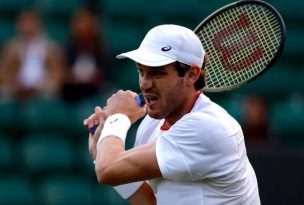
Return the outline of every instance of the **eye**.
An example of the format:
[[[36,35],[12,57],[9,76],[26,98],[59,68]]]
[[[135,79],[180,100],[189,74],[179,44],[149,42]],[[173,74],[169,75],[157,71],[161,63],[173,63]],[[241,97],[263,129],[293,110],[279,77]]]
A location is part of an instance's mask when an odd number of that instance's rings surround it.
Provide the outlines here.
[[[156,69],[153,70],[150,72],[150,75],[155,76],[161,76],[166,74],[167,73],[162,70]]]

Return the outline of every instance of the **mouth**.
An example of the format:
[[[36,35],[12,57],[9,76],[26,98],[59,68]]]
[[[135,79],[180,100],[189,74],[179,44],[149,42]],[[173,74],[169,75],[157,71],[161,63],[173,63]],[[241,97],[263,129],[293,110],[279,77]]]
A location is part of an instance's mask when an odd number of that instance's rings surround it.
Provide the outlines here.
[[[146,103],[148,106],[152,106],[156,104],[158,100],[158,97],[154,95],[145,95],[145,99]]]

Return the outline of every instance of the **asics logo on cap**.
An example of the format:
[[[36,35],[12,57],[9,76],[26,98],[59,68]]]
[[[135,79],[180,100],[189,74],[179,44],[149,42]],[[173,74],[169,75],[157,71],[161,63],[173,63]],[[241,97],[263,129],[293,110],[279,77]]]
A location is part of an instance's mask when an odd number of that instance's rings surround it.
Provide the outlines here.
[[[167,52],[165,51],[170,51],[171,50],[171,46],[167,46],[165,47],[164,47],[160,50]]]

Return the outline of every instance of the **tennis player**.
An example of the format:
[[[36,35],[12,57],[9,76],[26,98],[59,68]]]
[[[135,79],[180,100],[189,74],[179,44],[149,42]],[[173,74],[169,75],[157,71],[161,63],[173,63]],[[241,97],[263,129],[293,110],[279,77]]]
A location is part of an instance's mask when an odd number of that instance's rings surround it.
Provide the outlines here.
[[[257,181],[254,171],[247,157],[242,130],[238,122],[234,119],[222,108],[213,102],[200,91],[205,84],[204,67],[205,52],[197,36],[189,29],[175,25],[160,25],[150,30],[145,37],[138,49],[118,55],[117,59],[128,58],[135,61],[139,76],[139,84],[147,105],[139,108],[134,99],[137,94],[131,91],[119,91],[108,99],[105,109],[96,106],[94,114],[84,120],[84,124],[90,128],[99,124],[94,136],[90,133],[89,140],[89,149],[95,162],[95,170],[99,183],[112,185],[117,191],[133,205],[153,204],[164,205],[217,205],[221,204],[232,205],[260,205]],[[129,126],[148,113],[138,127],[135,145],[133,149],[125,151],[125,140]]]

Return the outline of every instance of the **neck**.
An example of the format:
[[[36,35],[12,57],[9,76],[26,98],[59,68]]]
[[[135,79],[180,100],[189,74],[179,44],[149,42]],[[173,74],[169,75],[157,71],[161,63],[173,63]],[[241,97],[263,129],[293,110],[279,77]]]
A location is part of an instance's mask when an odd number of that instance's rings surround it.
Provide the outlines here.
[[[191,111],[195,103],[201,92],[202,91],[194,91],[196,92],[191,92],[187,97],[183,98],[184,100],[182,103],[182,108],[175,111],[172,115],[168,116],[165,118],[166,122],[170,124],[171,125],[176,124],[174,123],[183,117],[183,116]]]

